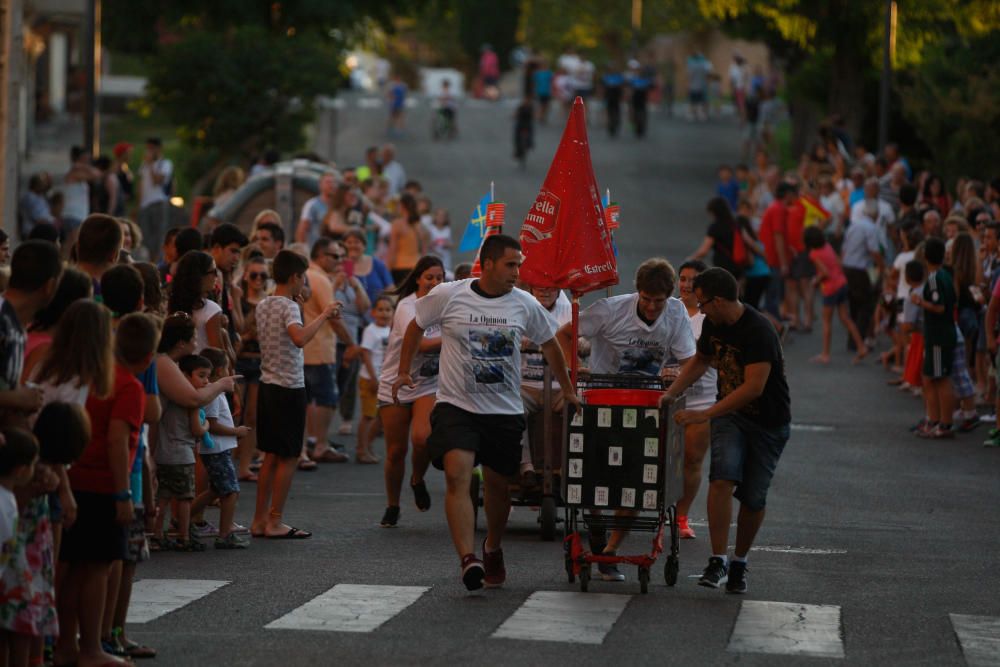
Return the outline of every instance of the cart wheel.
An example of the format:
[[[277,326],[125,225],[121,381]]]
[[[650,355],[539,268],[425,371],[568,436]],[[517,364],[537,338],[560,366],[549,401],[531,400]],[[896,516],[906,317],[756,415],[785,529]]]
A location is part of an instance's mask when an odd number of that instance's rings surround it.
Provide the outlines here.
[[[665,581],[668,586],[674,586],[677,581],[679,570],[679,561],[677,557],[671,554],[667,556],[664,571]]]
[[[642,594],[647,594],[650,578],[650,573],[649,569],[644,567],[639,567],[639,575],[640,589]]]
[[[585,564],[582,568],[580,572],[580,586],[581,592],[588,592],[589,583],[591,578],[591,572],[589,564]]]
[[[540,511],[541,537],[542,541],[553,541],[555,537],[556,521],[556,505],[555,498],[548,496],[543,498]]]
[[[568,581],[571,585],[576,582],[576,576],[573,570],[573,563],[571,559],[567,557],[565,560],[565,567],[567,575]]]
[[[474,473],[471,480],[470,487],[470,497],[472,502],[474,515],[474,530],[477,528],[478,516],[480,504],[480,481],[479,476]]]

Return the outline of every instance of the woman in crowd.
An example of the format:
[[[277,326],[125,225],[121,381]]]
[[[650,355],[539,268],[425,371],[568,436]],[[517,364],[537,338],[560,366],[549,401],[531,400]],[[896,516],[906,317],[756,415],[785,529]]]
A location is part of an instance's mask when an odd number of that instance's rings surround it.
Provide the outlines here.
[[[242,168],[235,166],[228,166],[220,172],[215,182],[213,189],[213,205],[217,207],[222,205],[229,201],[229,200],[246,180],[245,173]]]
[[[404,193],[399,199],[400,209],[399,214],[393,221],[390,234],[387,261],[395,284],[400,284],[414,268],[424,252],[427,245],[428,232],[420,222],[420,215],[418,211],[416,199],[408,193]]]
[[[195,351],[210,347],[226,349],[223,343],[222,308],[209,297],[214,291],[218,278],[215,262],[210,254],[202,251],[187,252],[180,260],[171,287],[168,309],[169,313],[181,312],[190,314],[196,327],[195,340]]]
[[[334,288],[335,299],[342,303],[341,316],[344,325],[351,333],[355,341],[360,341],[367,315],[371,308],[371,303],[364,286],[353,274],[353,264],[347,260],[346,250],[343,244],[338,243],[330,247],[342,258],[336,271],[331,277]],[[342,421],[338,433],[342,435],[349,435],[353,429],[352,422],[355,409],[357,382],[360,361],[356,353],[348,356],[349,346],[343,341],[337,340],[337,378],[340,400],[338,405]]]
[[[244,267],[242,285],[243,297],[241,301],[244,317],[244,329],[240,332],[241,342],[236,361],[236,374],[242,376],[244,388],[241,403],[244,408],[243,415],[243,425],[249,426],[252,430],[238,443],[238,472],[240,481],[257,482],[256,473],[253,469],[253,461],[256,451],[256,425],[257,399],[261,369],[261,359],[259,342],[257,338],[257,326],[255,311],[257,304],[268,296],[268,287],[269,275],[267,262],[262,255],[250,259]]]
[[[715,197],[708,202],[707,210],[712,220],[701,245],[688,259],[693,260],[702,260],[711,250],[713,254],[712,262],[714,266],[726,269],[739,280],[753,261],[751,246],[753,242],[753,232],[748,223],[739,221],[734,217],[726,200],[721,197]]]
[[[22,378],[26,380],[31,377],[36,366],[47,355],[58,323],[70,305],[81,299],[89,299],[93,292],[93,285],[89,276],[73,268],[66,268],[60,278],[56,293],[49,305],[37,313],[34,322],[29,326],[27,343],[25,349],[25,360]]]
[[[418,511],[428,511],[431,500],[423,479],[430,462],[425,445],[430,432],[430,415],[436,400],[438,366],[438,356],[441,342],[438,329],[432,328],[426,330],[413,364],[411,374],[416,382],[415,386],[400,388],[398,403],[394,402],[392,395],[392,384],[396,379],[403,336],[410,322],[415,317],[415,302],[444,280],[443,264],[438,257],[423,256],[394,293],[399,299],[393,321],[379,380],[378,399],[382,406],[379,415],[382,421],[386,443],[384,470],[387,504],[381,523],[382,527],[396,527],[400,512],[400,495],[405,471],[408,443],[413,443],[411,485]]]
[[[352,266],[354,276],[364,287],[370,302],[374,303],[375,299],[385,291],[394,288],[392,276],[386,265],[379,259],[365,253],[366,249],[366,240],[364,232],[359,229],[351,229],[344,236],[343,243],[347,253],[346,261]]]
[[[952,200],[944,186],[943,180],[939,175],[931,173],[927,177],[923,186],[921,200],[939,211],[942,217],[946,216],[951,212],[952,206]]]

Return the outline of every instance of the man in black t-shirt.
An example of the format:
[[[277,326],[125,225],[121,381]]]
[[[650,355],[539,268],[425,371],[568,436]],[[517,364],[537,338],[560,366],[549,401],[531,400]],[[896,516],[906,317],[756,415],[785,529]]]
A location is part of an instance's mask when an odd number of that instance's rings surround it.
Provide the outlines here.
[[[718,370],[718,402],[705,410],[679,410],[674,417],[680,426],[711,420],[711,463],[708,514],[713,554],[699,581],[702,586],[717,588],[725,582],[727,593],[745,593],[747,589],[747,554],[764,519],[767,491],[779,458],[789,436],[790,400],[780,342],[775,328],[760,312],[738,301],[738,284],[730,273],[720,268],[711,268],[694,279],[694,290],[700,308],[706,316],[697,346],[697,354],[685,364],[679,376],[664,395],[662,402],[671,402],[712,366]],[[730,565],[727,550],[733,494],[740,500],[734,556]]]

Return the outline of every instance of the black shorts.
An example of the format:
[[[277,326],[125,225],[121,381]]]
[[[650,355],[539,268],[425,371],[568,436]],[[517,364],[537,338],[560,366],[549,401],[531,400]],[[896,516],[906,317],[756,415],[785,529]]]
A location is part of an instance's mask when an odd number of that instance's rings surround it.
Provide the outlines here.
[[[816,274],[815,266],[809,256],[808,251],[803,251],[795,256],[792,261],[790,269],[790,277],[794,279],[805,279],[814,277]]]
[[[521,458],[521,440],[526,424],[523,414],[474,414],[450,404],[438,402],[430,415],[431,433],[428,439],[428,452],[435,467],[443,470],[443,459],[445,454],[453,448],[476,452],[476,464],[481,464],[502,475],[510,476],[517,473]]]
[[[128,555],[128,526],[121,525],[116,522],[116,502],[111,494],[74,491],[74,497],[77,504],[77,518],[70,528],[64,530],[59,556],[60,561],[69,562],[109,562],[126,559]]]
[[[304,387],[292,389],[261,382],[259,388],[257,410],[257,446],[260,451],[271,453],[283,458],[298,458],[302,449],[305,427],[305,417],[307,402],[306,391]]]

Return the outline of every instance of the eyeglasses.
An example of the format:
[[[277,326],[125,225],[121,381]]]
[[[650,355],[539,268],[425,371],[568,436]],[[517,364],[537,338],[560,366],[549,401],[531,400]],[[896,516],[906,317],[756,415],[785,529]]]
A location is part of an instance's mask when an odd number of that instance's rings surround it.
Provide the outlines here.
[[[326,256],[337,260],[341,260],[345,258],[345,254],[339,253],[326,253]]]
[[[248,275],[249,279],[253,280],[262,279],[267,279],[269,275],[265,272],[249,272]]]
[[[714,296],[710,297],[704,301],[700,301],[696,303],[697,307],[701,310],[708,304],[714,301],[718,296]]]

